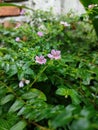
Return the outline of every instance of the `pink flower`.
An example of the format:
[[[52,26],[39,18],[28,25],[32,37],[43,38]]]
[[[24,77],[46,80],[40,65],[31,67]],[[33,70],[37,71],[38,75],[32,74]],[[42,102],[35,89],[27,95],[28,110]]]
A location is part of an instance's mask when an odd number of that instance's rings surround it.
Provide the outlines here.
[[[36,56],[35,59],[36,59],[36,63],[43,64],[47,63],[46,62],[46,58],[45,60],[44,56]]]
[[[41,37],[43,36],[43,32],[39,32],[41,31],[37,32],[37,35]]]
[[[93,9],[94,8],[94,4],[92,4],[88,6],[89,9]]]
[[[24,15],[26,11],[23,9],[22,9],[20,13],[20,15]]]
[[[65,26],[66,27],[70,26],[71,25],[66,22],[62,21],[61,20],[60,24]]]
[[[54,50],[54,49],[50,51],[52,52],[48,54],[48,57],[51,59],[55,59],[56,60],[61,58],[61,54],[60,56],[61,51],[57,50]]]
[[[94,9],[93,8],[98,6],[97,4],[90,4],[92,5],[88,5],[89,10],[90,9]]]
[[[16,37],[15,41],[18,42],[20,41],[20,38],[18,37]]]

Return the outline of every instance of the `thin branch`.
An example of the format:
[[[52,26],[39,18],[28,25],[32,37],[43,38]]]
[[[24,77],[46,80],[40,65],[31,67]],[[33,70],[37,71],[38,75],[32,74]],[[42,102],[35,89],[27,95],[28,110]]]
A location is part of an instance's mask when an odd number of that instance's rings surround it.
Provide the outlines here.
[[[32,122],[33,125],[37,126],[38,128],[40,128],[40,130],[51,130],[49,128],[44,127],[36,123],[36,122]],[[51,129],[52,130],[52,129]]]

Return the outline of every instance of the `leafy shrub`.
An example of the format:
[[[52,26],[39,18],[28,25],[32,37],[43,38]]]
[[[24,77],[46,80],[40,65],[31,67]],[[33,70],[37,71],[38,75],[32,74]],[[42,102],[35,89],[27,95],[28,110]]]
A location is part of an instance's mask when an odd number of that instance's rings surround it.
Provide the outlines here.
[[[79,1],[82,3],[86,10],[88,14],[90,19],[92,22],[97,35],[98,37],[98,1],[96,0],[90,0],[88,1],[82,0]]]
[[[6,29],[1,26],[0,29],[0,75],[1,73],[0,80],[0,130],[32,130],[30,129],[39,130],[79,130],[94,130],[98,129],[98,99],[98,59],[97,46],[98,40],[92,26],[86,18],[82,22],[80,17],[76,17],[69,13],[67,16],[54,16],[48,12],[41,12],[39,11],[34,13],[31,19],[30,23],[26,23],[19,25],[12,29]]]

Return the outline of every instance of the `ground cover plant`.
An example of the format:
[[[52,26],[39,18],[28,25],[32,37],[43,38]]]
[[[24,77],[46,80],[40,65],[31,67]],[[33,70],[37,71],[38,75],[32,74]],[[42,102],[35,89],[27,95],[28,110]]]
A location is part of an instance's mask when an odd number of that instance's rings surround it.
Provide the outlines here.
[[[88,1],[82,0],[79,1],[82,3],[86,10],[89,16],[89,17],[91,20],[95,29],[97,36],[98,34],[98,1],[96,0],[90,0]]]
[[[87,16],[83,17],[75,16],[71,13],[69,13],[65,16],[55,16],[50,13],[52,12],[45,12],[38,11],[34,12],[30,22],[21,24],[19,23],[13,28],[5,28],[2,26],[0,26],[0,130],[98,130],[98,51],[98,39],[96,35],[95,31],[92,25],[91,21],[89,21]]]

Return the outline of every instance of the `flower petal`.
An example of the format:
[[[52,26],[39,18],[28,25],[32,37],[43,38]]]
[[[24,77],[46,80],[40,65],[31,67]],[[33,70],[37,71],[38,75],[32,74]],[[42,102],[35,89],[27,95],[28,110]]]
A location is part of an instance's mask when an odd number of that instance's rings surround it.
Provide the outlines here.
[[[46,55],[51,59],[53,59],[53,55],[51,54]]]
[[[56,51],[56,54],[59,55],[60,55],[61,51]]]
[[[30,83],[30,80],[25,80],[25,83],[28,84]]]
[[[52,51],[51,49],[51,54],[54,55],[56,55],[56,51],[53,49]]]
[[[60,59],[61,59],[61,58],[60,54],[59,56],[54,56],[54,58],[55,60]]]
[[[21,82],[20,80],[19,85],[20,88],[24,86],[24,82],[22,80]]]
[[[45,60],[44,56],[37,56],[35,57],[36,61],[34,62],[41,64],[45,64],[46,62],[46,58]]]

